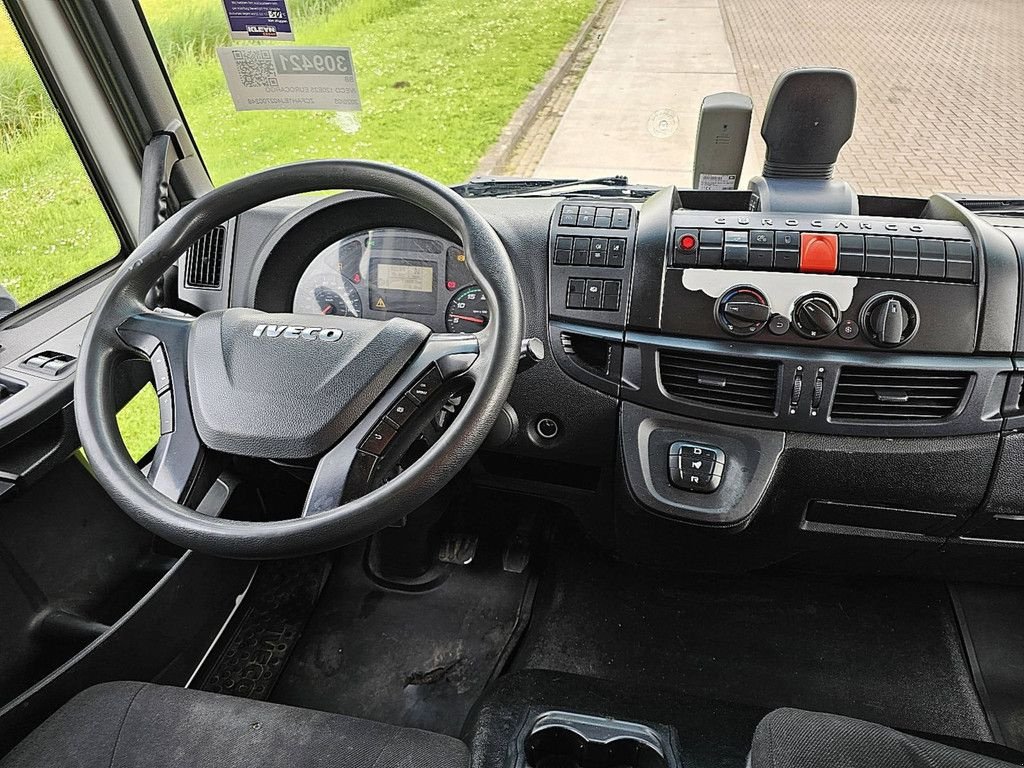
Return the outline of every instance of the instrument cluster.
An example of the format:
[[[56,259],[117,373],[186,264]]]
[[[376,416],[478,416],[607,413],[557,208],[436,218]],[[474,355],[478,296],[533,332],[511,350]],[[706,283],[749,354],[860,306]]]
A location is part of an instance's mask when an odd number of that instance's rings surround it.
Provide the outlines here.
[[[386,227],[355,232],[329,245],[315,256],[299,279],[294,293],[292,310],[296,313],[361,317],[384,320],[396,316],[418,321],[438,332],[478,333],[490,322],[487,296],[475,281],[461,246],[437,235],[410,228]]]

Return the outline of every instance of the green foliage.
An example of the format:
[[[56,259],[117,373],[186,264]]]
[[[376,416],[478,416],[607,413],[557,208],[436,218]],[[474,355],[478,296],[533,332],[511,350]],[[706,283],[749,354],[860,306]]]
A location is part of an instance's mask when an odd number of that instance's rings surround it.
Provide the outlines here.
[[[35,135],[40,127],[47,127],[53,125],[56,119],[48,98],[34,70],[20,61],[0,57],[0,146],[1,150],[10,150],[19,138]]]

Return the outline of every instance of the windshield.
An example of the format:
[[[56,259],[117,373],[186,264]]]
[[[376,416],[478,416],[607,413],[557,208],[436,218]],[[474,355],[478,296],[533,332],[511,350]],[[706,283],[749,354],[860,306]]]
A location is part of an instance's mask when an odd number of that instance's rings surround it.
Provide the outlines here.
[[[203,159],[217,184],[275,164],[317,157],[365,158],[403,165],[453,184],[478,174],[569,179],[624,175],[637,184],[692,186],[695,148],[702,99],[717,92],[736,92],[752,99],[751,137],[736,185],[740,188],[762,168],[765,149],[758,132],[774,81],[781,72],[800,65],[848,68],[857,81],[858,103],[854,134],[841,153],[835,174],[860,193],[923,196],[938,192],[1014,194],[1021,191],[1024,52],[1018,42],[1024,29],[1024,13],[1017,2],[936,3],[857,0],[841,3],[793,3],[786,0],[721,0],[715,3],[648,0],[290,0],[286,6],[295,40],[231,40],[223,0],[140,0]],[[269,98],[254,111],[239,111],[229,92],[217,47],[269,51],[299,46],[349,48],[359,108],[328,110],[275,108],[270,78],[260,81]],[[245,79],[251,81],[258,59],[247,53]]]
[[[542,78],[593,7],[593,0],[481,0],[470,3],[459,0],[291,0],[286,7],[294,15],[295,41],[286,45],[350,47],[363,108],[358,113],[296,110],[235,111],[215,49],[230,44],[222,0],[142,0],[142,6],[184,112],[213,180],[219,184],[279,163],[322,157],[342,157],[380,160],[405,166],[452,184],[467,179],[534,85]],[[235,42],[236,47],[272,47],[286,44]]]

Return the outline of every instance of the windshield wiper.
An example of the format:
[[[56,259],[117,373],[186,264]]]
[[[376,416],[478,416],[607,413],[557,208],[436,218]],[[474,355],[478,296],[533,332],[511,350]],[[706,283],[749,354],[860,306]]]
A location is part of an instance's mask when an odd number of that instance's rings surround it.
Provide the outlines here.
[[[523,196],[531,195],[542,195],[563,191],[599,195],[630,196],[647,197],[659,188],[629,184],[628,178],[621,175],[582,179],[551,179],[487,177],[475,178],[464,184],[454,187],[455,191],[465,197]]]
[[[977,213],[995,214],[1018,215],[1024,213],[1024,198],[1018,197],[1006,198],[983,195],[973,195],[971,196],[960,196],[954,197],[955,201],[966,208]]]

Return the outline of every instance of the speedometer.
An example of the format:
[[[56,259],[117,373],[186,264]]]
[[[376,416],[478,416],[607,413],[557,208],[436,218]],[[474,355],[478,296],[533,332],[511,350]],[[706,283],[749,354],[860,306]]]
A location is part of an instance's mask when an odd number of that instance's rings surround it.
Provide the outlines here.
[[[448,305],[445,318],[446,329],[450,332],[459,332],[478,333],[486,327],[489,321],[489,309],[487,303],[487,298],[482,289],[476,285],[470,285],[460,290],[453,296]]]
[[[297,288],[293,311],[303,313],[355,317],[362,317],[362,304],[357,288],[350,279],[335,272],[322,272],[304,276]]]

